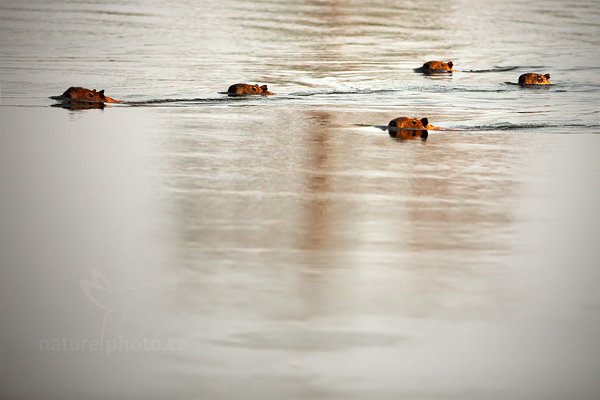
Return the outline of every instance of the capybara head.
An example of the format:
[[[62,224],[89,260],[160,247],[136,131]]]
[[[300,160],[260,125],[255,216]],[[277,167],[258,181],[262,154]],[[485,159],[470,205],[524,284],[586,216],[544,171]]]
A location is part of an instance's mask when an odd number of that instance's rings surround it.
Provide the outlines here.
[[[69,87],[61,96],[53,97],[54,99],[61,100],[69,102],[86,102],[109,103],[119,103],[120,101],[113,99],[109,97],[104,94],[104,90],[98,91],[85,88],[81,87]]]
[[[235,95],[274,95],[275,93],[269,91],[267,85],[260,86],[256,84],[239,83],[232,85],[228,88],[228,94]]]
[[[452,72],[453,70],[453,62],[451,61],[446,62],[442,61],[429,61],[425,63],[424,63],[422,67],[423,71],[426,72]]]
[[[391,137],[403,139],[413,139],[420,138],[424,140],[428,137],[428,133],[427,129],[429,125],[428,119],[424,118],[420,119],[407,117],[400,117],[390,121],[388,125],[388,132]]]
[[[551,84],[550,79],[550,74],[525,73],[521,75],[518,82],[520,86],[529,85],[547,85]]]

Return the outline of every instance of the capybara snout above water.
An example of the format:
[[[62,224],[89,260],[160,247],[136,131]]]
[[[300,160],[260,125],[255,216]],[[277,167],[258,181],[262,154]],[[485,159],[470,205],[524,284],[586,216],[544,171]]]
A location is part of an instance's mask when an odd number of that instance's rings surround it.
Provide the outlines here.
[[[231,85],[226,92],[231,95],[273,95],[276,93],[269,91],[267,85],[260,86],[257,84],[253,84],[240,83]]]
[[[551,85],[550,78],[550,74],[525,73],[527,74],[523,74],[519,77],[518,84],[522,86],[533,85]]]
[[[428,136],[428,130],[429,128],[433,129],[427,118],[420,118],[422,119],[407,117],[401,117],[391,120],[388,124],[388,132],[391,137],[403,139],[414,139],[419,138],[426,140]]]
[[[104,94],[104,90],[97,91],[94,88],[93,90],[81,87],[70,87],[60,96],[54,96],[50,98],[57,100],[65,102],[84,102],[107,103],[120,103],[120,101],[107,96]]]

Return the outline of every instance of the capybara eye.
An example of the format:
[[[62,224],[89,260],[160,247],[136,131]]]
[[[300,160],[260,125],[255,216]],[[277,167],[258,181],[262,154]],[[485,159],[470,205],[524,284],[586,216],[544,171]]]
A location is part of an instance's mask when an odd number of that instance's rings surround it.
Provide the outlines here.
[[[412,122],[413,125],[416,125],[417,122],[414,120]]]
[[[94,97],[92,93],[88,93],[88,97],[91,98],[93,98]]]
[[[252,91],[256,91],[258,89],[256,87],[252,87]]]

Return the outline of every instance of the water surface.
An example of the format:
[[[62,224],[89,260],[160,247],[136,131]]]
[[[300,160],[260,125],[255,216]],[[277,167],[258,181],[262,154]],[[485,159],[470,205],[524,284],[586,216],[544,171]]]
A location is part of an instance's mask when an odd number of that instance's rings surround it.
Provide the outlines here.
[[[600,307],[598,262],[600,151],[599,4],[594,1],[468,1],[253,1],[7,1],[0,4],[0,145],[2,302],[1,397],[13,399],[93,399],[97,398],[260,399],[591,399],[600,397]],[[75,85],[104,89],[108,95],[131,103],[90,110],[66,110],[47,98]],[[420,116],[451,130],[431,132],[428,141],[399,142],[377,127],[398,116]],[[229,98],[221,92],[236,81],[266,84],[279,95],[266,98]],[[427,77],[412,70],[430,59],[453,60],[459,73]],[[506,84],[525,72],[551,73],[554,86],[528,89]]]

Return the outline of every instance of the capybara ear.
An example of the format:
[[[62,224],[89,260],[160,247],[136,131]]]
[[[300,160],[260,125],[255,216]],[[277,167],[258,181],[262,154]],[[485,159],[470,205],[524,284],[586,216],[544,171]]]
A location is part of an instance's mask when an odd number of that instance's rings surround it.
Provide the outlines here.
[[[422,118],[421,121],[424,127],[427,127],[428,123],[428,119],[426,118]]]
[[[104,90],[105,89],[101,90],[98,92],[101,98],[104,99],[105,99]]]
[[[447,63],[450,68],[453,68],[453,63],[454,62],[450,61]]]
[[[545,74],[544,77],[548,79],[550,79],[550,74]]]
[[[263,85],[262,84],[261,89],[266,92],[267,90],[268,92],[268,88],[267,85]]]

